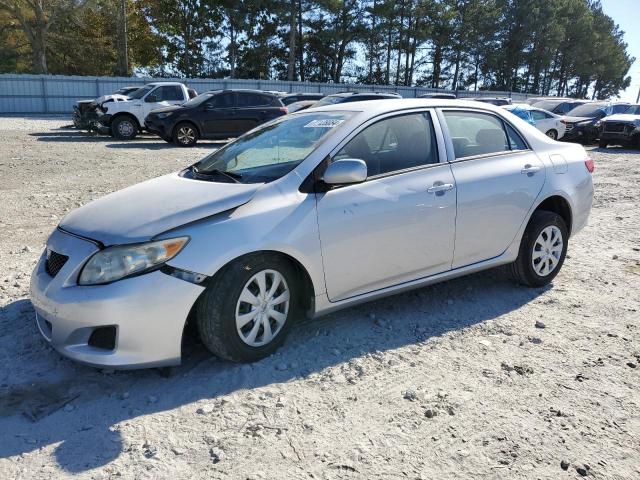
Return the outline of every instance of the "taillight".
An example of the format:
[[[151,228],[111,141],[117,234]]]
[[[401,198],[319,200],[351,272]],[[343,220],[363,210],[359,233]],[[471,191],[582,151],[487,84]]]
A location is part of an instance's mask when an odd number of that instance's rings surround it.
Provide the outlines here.
[[[585,161],[585,165],[589,173],[593,173],[595,167],[594,160],[590,158],[587,158]]]
[[[280,106],[279,111],[285,114],[288,114],[289,112],[287,107],[281,107]]]

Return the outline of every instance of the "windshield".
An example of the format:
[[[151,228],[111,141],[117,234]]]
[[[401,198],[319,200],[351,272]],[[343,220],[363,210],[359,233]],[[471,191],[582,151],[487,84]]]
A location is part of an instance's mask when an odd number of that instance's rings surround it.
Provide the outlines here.
[[[640,115],[640,105],[632,105],[624,112],[625,114],[636,115]]]
[[[183,106],[188,107],[194,107],[199,105],[213,96],[215,92],[207,92],[202,94],[201,94],[184,103]]]
[[[567,114],[568,116],[585,117],[596,117],[599,111],[604,112],[605,105],[601,104],[584,104],[571,109]]]
[[[323,138],[353,114],[349,112],[311,112],[285,116],[262,126],[206,157],[195,165],[193,170],[196,175],[217,174],[222,178],[233,178],[240,183],[260,183],[273,181],[285,175],[303,161],[320,143]]]
[[[342,96],[327,96],[312,105],[312,108],[330,105],[340,103],[344,97]]]
[[[135,91],[128,95],[130,99],[140,99],[155,87],[151,86],[144,86]]]

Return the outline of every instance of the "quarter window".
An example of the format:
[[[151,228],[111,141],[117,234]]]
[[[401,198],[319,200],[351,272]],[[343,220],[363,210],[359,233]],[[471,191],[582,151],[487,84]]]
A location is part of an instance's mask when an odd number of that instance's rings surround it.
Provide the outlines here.
[[[389,118],[378,122],[366,128],[352,139],[335,155],[334,160],[348,158],[362,159],[366,162],[369,176],[373,176],[439,162],[435,136],[430,114],[426,113],[416,113]]]
[[[508,124],[506,132],[503,121],[493,115],[479,112],[461,111],[443,111],[453,145],[456,159],[468,157],[498,153],[514,150],[521,150],[527,148],[523,138]]]

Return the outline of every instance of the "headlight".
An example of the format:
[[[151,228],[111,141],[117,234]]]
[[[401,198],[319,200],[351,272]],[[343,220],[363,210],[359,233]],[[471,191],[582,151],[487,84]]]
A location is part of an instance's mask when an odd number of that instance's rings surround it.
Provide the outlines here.
[[[168,117],[172,115],[174,113],[172,112],[164,112],[162,113],[158,113],[156,114],[158,119],[163,119]]]
[[[599,120],[595,122],[594,126],[597,128],[599,128],[600,127],[602,123],[601,120]]]
[[[93,285],[109,283],[132,275],[141,273],[157,267],[174,257],[180,252],[189,241],[189,237],[175,238],[139,244],[109,247],[94,254],[85,265],[80,275],[78,283],[82,285]]]
[[[633,121],[633,123],[636,127],[640,127],[640,119],[637,119]]]

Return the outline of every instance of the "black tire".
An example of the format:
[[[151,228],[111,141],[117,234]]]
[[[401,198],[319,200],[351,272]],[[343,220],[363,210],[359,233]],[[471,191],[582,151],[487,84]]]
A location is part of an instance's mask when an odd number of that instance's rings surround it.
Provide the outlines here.
[[[127,115],[121,115],[113,119],[111,123],[111,130],[112,134],[116,139],[123,140],[133,140],[136,136],[138,132],[139,127],[136,120],[131,117]]]
[[[234,362],[253,362],[269,356],[281,346],[295,318],[299,314],[301,302],[300,296],[301,292],[299,276],[296,270],[285,258],[257,252],[238,259],[222,269],[207,287],[199,299],[196,308],[196,322],[201,340],[212,353],[221,358]],[[283,325],[270,342],[260,346],[251,346],[242,339],[236,327],[236,309],[243,290],[252,277],[263,270],[274,270],[282,275],[289,289],[289,308]],[[255,319],[246,324],[248,329],[259,320]],[[260,326],[259,330],[265,328]]]
[[[599,148],[607,148],[608,146],[608,141],[601,139],[599,141]]]
[[[192,147],[197,143],[199,136],[197,128],[193,124],[189,122],[181,122],[174,127],[173,132],[173,142],[177,145],[183,147]]]
[[[521,241],[518,257],[515,262],[509,265],[510,272],[515,281],[524,285],[532,287],[540,287],[549,284],[555,277],[562,267],[566,255],[568,244],[568,229],[562,217],[555,213],[543,210],[539,210],[533,214],[526,228]],[[533,254],[536,241],[544,229],[551,226],[555,226],[560,230],[563,244],[561,254],[557,264],[553,270],[546,275],[539,275],[535,270],[533,264]]]
[[[557,140],[558,136],[558,134],[556,130],[554,129],[552,129],[548,131],[547,130],[546,134],[548,137],[554,140]]]

